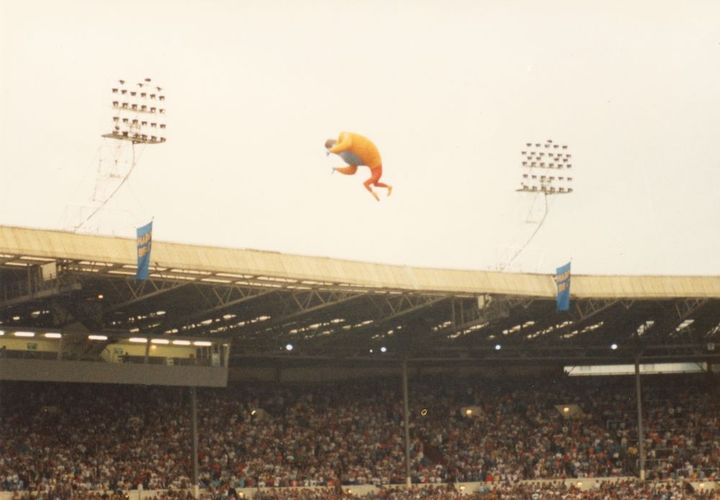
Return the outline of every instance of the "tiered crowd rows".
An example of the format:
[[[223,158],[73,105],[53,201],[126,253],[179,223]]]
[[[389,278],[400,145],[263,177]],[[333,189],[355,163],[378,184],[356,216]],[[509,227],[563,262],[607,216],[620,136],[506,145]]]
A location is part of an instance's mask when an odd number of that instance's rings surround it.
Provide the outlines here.
[[[456,379],[410,380],[411,475],[413,483],[484,482],[502,486],[487,498],[518,498],[518,480],[531,479],[637,475],[638,460],[636,403],[633,378],[560,378],[550,379],[478,380]],[[402,394],[399,380],[388,379],[327,385],[238,385],[223,389],[198,389],[198,421],[201,488],[214,492],[258,486],[329,486],[360,484],[388,485],[405,483],[405,459]],[[186,389],[92,385],[6,383],[0,386],[0,490],[52,491],[59,496],[73,497],[86,490],[173,489],[189,488],[192,468],[189,399]],[[703,376],[643,377],[645,443],[648,477],[653,480],[675,479],[716,480],[720,463],[720,412],[717,381]],[[579,405],[585,416],[568,420],[555,405]],[[405,498],[386,490],[384,498]],[[541,498],[576,498],[543,494]],[[460,409],[473,406],[470,417]]]

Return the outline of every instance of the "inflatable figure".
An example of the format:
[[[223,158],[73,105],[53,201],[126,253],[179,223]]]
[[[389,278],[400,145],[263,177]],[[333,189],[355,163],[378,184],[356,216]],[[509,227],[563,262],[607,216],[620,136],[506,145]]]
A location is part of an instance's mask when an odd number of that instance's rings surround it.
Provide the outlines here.
[[[337,141],[333,139],[329,139],[324,143],[329,155],[331,153],[337,154],[349,165],[344,167],[334,167],[332,172],[337,171],[345,175],[353,175],[356,173],[358,166],[365,166],[370,167],[371,177],[364,182],[364,186],[377,201],[379,201],[379,197],[377,193],[373,191],[372,186],[386,188],[388,197],[392,192],[393,187],[380,181],[382,174],[382,164],[381,157],[377,148],[369,139],[359,134],[348,132],[341,132]]]

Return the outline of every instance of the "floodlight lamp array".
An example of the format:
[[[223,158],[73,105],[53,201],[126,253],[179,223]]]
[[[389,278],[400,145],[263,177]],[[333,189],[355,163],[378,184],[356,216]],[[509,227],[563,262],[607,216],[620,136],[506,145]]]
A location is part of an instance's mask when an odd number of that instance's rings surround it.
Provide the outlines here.
[[[166,141],[165,133],[166,125],[164,119],[166,111],[165,104],[165,96],[162,92],[162,88],[151,83],[151,79],[147,78],[133,85],[119,79],[118,84],[112,87],[112,131],[102,137],[121,140],[127,140],[135,143],[158,144]]]
[[[548,140],[544,143],[525,143],[526,148],[521,153],[521,165],[522,175],[518,191],[525,192],[551,194],[567,194],[573,192],[573,178],[571,170],[573,166],[572,156],[568,151],[567,145],[555,144],[552,140]]]

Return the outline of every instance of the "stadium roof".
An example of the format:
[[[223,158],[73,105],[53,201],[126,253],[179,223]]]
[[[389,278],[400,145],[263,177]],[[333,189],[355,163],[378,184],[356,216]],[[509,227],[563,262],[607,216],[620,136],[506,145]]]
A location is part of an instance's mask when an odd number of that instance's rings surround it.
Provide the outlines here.
[[[696,346],[692,355],[706,354],[708,342],[720,336],[720,276],[572,276],[573,307],[569,313],[556,313],[554,302],[556,289],[553,275],[410,267],[258,251],[153,241],[150,280],[135,281],[136,243],[133,239],[14,227],[0,226],[0,278],[2,285],[0,319],[3,325],[105,332],[117,334],[207,336],[231,338],[236,356],[281,355],[280,348],[290,342],[298,346],[293,355],[366,355],[385,345],[419,358],[500,355],[538,355],[546,350],[556,357],[568,350],[580,357],[611,340],[621,345],[651,343],[676,354],[678,345]]]

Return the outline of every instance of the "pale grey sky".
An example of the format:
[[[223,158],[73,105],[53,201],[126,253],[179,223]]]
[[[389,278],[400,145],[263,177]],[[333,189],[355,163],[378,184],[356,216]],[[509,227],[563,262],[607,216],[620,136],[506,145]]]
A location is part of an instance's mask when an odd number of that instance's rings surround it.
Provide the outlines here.
[[[575,194],[552,199],[544,228],[508,270],[549,272],[572,257],[574,273],[720,274],[720,3],[711,0],[686,2],[535,0],[442,1],[275,1],[0,1],[0,224],[63,229],[78,221],[81,207],[90,207],[105,132],[111,130],[110,88],[118,78],[137,81],[148,76],[167,90],[168,143],[146,147],[131,177],[94,223],[94,231],[132,237],[136,226],[155,217],[155,239],[424,266],[489,269],[502,265],[536,228],[525,220],[534,198],[515,192],[520,177],[520,151],[526,141],[567,143],[575,159]],[[363,189],[367,168],[351,178],[329,173],[341,160],[325,157],[322,143],[342,130],[358,131],[374,140],[383,156],[384,179],[396,187],[392,197],[376,203]]]

